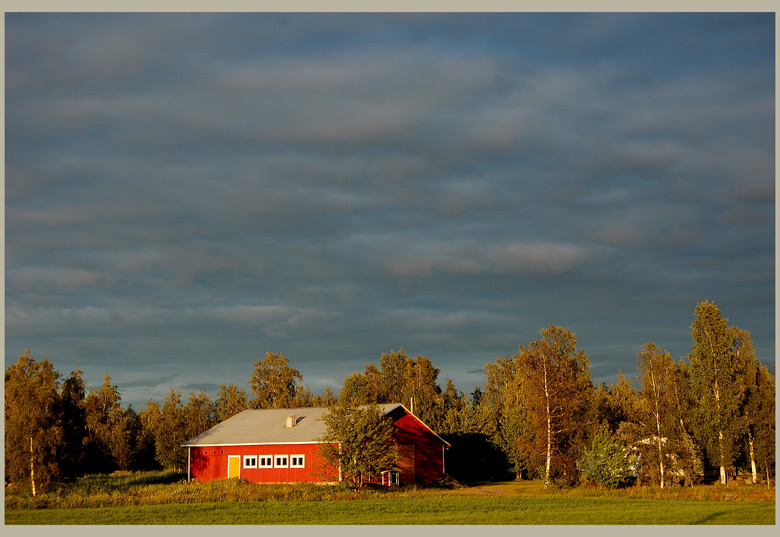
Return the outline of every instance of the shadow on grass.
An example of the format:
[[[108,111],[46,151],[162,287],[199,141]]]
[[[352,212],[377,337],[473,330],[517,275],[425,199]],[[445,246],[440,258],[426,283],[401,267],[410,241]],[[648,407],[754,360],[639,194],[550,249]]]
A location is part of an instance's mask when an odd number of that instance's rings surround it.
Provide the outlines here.
[[[716,512],[709,515],[705,517],[700,520],[692,522],[691,525],[700,525],[705,524],[712,523],[712,521],[727,514],[721,510],[720,512]]]

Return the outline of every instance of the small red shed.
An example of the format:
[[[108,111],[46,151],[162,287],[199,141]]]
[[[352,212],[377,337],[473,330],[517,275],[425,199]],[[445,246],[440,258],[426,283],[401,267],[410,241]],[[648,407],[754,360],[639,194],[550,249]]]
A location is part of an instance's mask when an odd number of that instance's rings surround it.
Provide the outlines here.
[[[308,408],[245,410],[181,445],[188,449],[188,480],[208,481],[214,479],[238,477],[257,482],[276,483],[309,482],[330,482],[338,480],[338,469],[326,467],[318,452],[319,440],[327,429],[321,418],[329,410],[325,407]],[[399,454],[397,475],[376,476],[371,480],[383,484],[395,484],[396,478],[401,484],[436,481],[444,476],[444,451],[450,445],[401,404],[378,405],[392,421]]]

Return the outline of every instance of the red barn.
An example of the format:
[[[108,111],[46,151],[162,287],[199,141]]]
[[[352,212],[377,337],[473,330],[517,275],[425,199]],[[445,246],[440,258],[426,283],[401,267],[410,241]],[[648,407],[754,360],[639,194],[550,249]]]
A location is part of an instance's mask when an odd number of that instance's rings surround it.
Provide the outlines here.
[[[207,481],[214,479],[238,477],[257,482],[276,483],[336,481],[338,469],[327,468],[318,453],[318,440],[327,430],[321,418],[329,410],[324,407],[309,408],[250,410],[243,411],[183,444],[188,450],[188,479]],[[395,439],[399,447],[398,471],[371,479],[384,484],[427,482],[435,481],[444,476],[444,450],[450,446],[401,404],[384,404],[378,406],[393,422]]]

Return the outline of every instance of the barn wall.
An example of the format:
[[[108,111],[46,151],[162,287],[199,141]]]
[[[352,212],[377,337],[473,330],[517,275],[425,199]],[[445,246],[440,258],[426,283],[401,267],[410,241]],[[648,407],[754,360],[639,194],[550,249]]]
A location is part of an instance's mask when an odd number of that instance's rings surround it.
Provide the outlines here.
[[[316,443],[298,444],[243,446],[191,447],[190,458],[191,478],[203,481],[227,478],[228,468],[228,455],[241,455],[240,477],[255,482],[278,483],[303,482],[325,482],[338,480],[338,470],[331,467],[326,469],[322,460],[318,455]],[[417,419],[400,408],[390,414],[395,424],[394,436],[398,444],[414,445],[414,482],[429,482],[438,480],[444,475],[443,442]],[[292,456],[302,454],[305,458],[305,468],[244,468],[242,458],[246,455],[257,456],[267,455],[274,456],[278,454]],[[410,482],[402,477],[402,483]],[[374,476],[377,481],[381,478]]]
[[[437,480],[444,476],[443,443],[416,418],[402,411],[403,415],[395,421],[395,438],[399,444],[415,444],[415,451],[415,482],[429,482]]]
[[[323,463],[317,452],[317,444],[294,444],[286,445],[232,446],[202,447],[191,448],[190,458],[191,478],[200,481],[227,478],[228,456],[233,455],[241,455],[240,474],[241,478],[256,482],[279,483],[302,482],[317,482],[336,481],[338,477],[337,470],[323,468]],[[304,455],[306,465],[302,468],[244,468],[244,455],[256,456],[267,455],[273,456],[278,455]]]

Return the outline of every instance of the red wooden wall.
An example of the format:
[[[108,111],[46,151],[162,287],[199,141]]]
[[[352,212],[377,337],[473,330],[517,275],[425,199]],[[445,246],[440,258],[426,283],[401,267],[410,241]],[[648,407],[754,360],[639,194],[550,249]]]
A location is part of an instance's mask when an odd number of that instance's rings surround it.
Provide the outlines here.
[[[190,478],[200,481],[228,478],[228,455],[240,455],[240,477],[255,482],[280,483],[303,482],[332,482],[338,480],[338,470],[327,466],[318,454],[317,449],[318,443],[310,444],[294,444],[239,446],[193,447],[190,452]],[[414,444],[414,476],[416,482],[429,482],[439,480],[444,474],[443,442],[417,419],[398,407],[391,415],[395,426],[394,436],[398,444]],[[287,455],[289,464],[291,456],[300,455],[305,456],[305,466],[301,468],[244,468],[244,455],[256,456],[269,455]],[[402,483],[408,482],[402,474]],[[380,477],[371,480],[379,482]]]
[[[228,455],[240,455],[240,477],[255,482],[281,483],[302,482],[325,482],[338,480],[338,471],[330,467],[326,467],[317,453],[317,444],[293,444],[289,445],[229,446],[203,447],[192,447],[190,453],[190,477],[199,481],[206,481],[228,477]],[[301,468],[244,468],[244,455],[249,455],[258,457],[262,455],[287,455],[289,463],[292,456],[301,455],[305,456],[305,466]]]
[[[439,480],[444,474],[444,454],[442,441],[437,437],[424,425],[416,418],[399,408],[390,414],[395,420],[395,437],[398,444],[413,444],[415,448],[415,482],[429,482]]]

